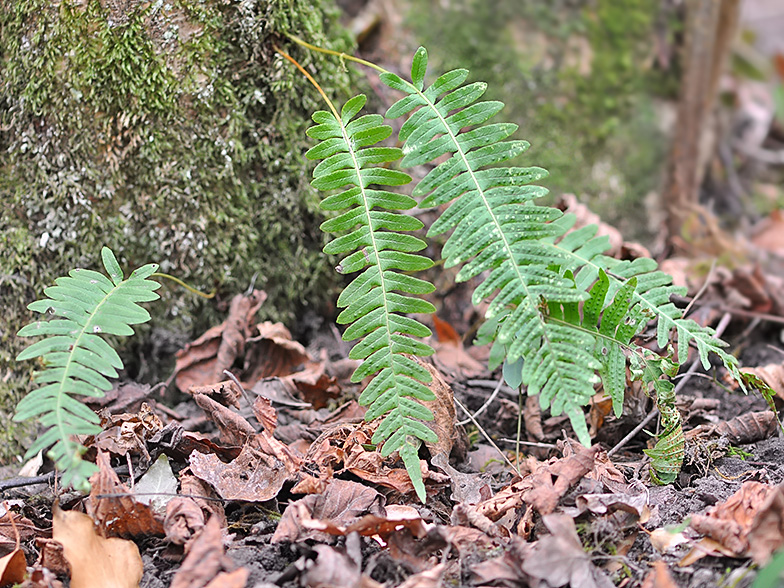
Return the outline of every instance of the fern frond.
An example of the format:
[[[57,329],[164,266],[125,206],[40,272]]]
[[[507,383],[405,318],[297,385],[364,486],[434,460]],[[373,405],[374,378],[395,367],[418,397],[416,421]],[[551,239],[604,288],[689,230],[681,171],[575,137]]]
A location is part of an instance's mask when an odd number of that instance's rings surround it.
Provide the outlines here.
[[[386,85],[407,94],[387,111],[389,118],[408,116],[399,133],[404,153],[403,168],[446,158],[427,174],[414,189],[413,196],[423,197],[420,207],[449,206],[427,232],[429,236],[452,231],[442,250],[446,267],[463,264],[456,278],[460,282],[486,273],[473,294],[474,305],[491,298],[485,318],[496,321],[492,336],[491,364],[502,356],[508,364],[522,359],[522,382],[528,386],[528,394],[539,394],[541,405],[556,414],[566,411],[582,444],[590,443],[581,407],[588,403],[598,372],[620,415],[625,384],[625,349],[650,319],[658,319],[660,345],[665,345],[673,328],[678,332],[678,359],[683,360],[690,342],[698,348],[704,365],[710,352],[717,353],[735,375],[738,366],[710,330],[682,317],[680,310],[669,301],[671,295],[680,292],[652,261],[620,262],[604,255],[610,245],[606,237],[597,237],[594,225],[568,233],[575,218],[552,208],[535,206],[531,201],[547,193],[544,188],[528,185],[547,175],[543,168],[495,167],[526,151],[527,142],[507,140],[517,125],[486,122],[504,107],[499,101],[479,101],[485,90],[483,82],[464,84],[469,72],[461,69],[442,74],[431,86],[424,88],[427,53],[422,47],[414,55],[411,83],[387,71],[379,76]],[[587,318],[580,319],[580,302],[589,307]]]
[[[434,395],[425,384],[431,381],[430,373],[408,356],[425,356],[434,353],[431,347],[413,338],[429,336],[431,330],[405,314],[430,313],[436,309],[428,302],[415,297],[435,290],[430,283],[402,272],[418,271],[432,266],[432,261],[416,253],[425,247],[425,241],[400,231],[415,231],[425,226],[418,219],[395,211],[408,210],[416,204],[414,198],[384,190],[372,189],[370,185],[395,186],[411,182],[404,172],[377,166],[397,161],[402,155],[401,149],[372,146],[392,135],[392,130],[379,115],[367,115],[354,119],[365,104],[366,98],[361,94],[345,103],[339,118],[326,111],[315,112],[312,119],[318,124],[307,131],[310,136],[321,141],[305,155],[311,159],[324,159],[314,169],[312,185],[320,190],[345,189],[340,193],[326,197],[321,204],[323,209],[342,213],[322,224],[323,231],[343,233],[323,249],[329,254],[346,254],[337,269],[342,273],[361,272],[340,295],[337,306],[344,308],[336,321],[350,325],[342,335],[345,340],[363,339],[351,349],[349,357],[363,361],[351,377],[354,382],[375,376],[360,396],[360,403],[369,406],[366,420],[386,415],[373,437],[373,443],[383,443],[382,456],[398,450],[421,500],[426,498],[417,455],[420,440],[436,443],[438,437],[420,421],[433,419],[433,413],[419,402],[433,400]]]
[[[555,221],[563,215],[557,209],[532,205],[532,200],[546,194],[546,189],[529,184],[548,175],[542,168],[494,167],[524,152],[529,147],[526,141],[505,141],[518,127],[513,124],[484,124],[504,106],[498,101],[478,101],[487,87],[482,83],[463,84],[469,72],[457,69],[440,76],[429,88],[423,89],[427,55],[422,47],[416,53],[412,67],[412,84],[391,73],[380,74],[384,83],[407,94],[386,112],[390,118],[409,115],[398,136],[404,142],[402,166],[419,165],[443,156],[450,156],[428,173],[413,191],[413,196],[424,196],[420,207],[450,205],[428,231],[429,237],[453,230],[442,250],[446,267],[463,264],[456,278],[462,282],[489,270],[489,274],[473,293],[474,304],[492,296],[486,315],[489,320],[504,313],[504,321],[499,321],[496,339],[506,348],[506,360],[512,362],[523,356],[523,380],[530,394],[539,394],[542,407],[550,407],[553,414],[568,413],[581,442],[591,444],[581,407],[589,401],[601,364],[593,355],[595,340],[587,331],[547,321],[542,304],[576,304],[588,297],[585,290],[576,288],[574,280],[562,274],[571,265],[570,258],[556,253],[547,243],[563,236],[567,228]]]
[[[27,452],[27,459],[54,443],[49,455],[63,474],[62,483],[83,490],[89,489],[88,478],[96,469],[95,465],[80,459],[86,448],[70,438],[76,435],[95,434],[100,431],[98,416],[71,395],[101,397],[112,387],[108,379],[116,377],[123,364],[118,354],[101,335],[130,335],[134,332],[130,325],[146,322],[151,315],[137,303],[155,300],[158,283],[147,278],[157,270],[157,264],[150,264],[137,269],[126,280],[112,251],[105,247],[101,251],[104,265],[109,277],[91,270],[73,269],[68,276],[55,279],[56,285],[45,289],[47,298],[33,302],[28,306],[30,310],[63,318],[31,323],[20,330],[17,335],[26,337],[41,336],[48,337],[29,346],[18,355],[17,361],[41,357],[44,369],[35,373],[34,382],[44,385],[33,391],[18,404],[14,420],[20,421],[36,417],[48,430],[34,442]]]

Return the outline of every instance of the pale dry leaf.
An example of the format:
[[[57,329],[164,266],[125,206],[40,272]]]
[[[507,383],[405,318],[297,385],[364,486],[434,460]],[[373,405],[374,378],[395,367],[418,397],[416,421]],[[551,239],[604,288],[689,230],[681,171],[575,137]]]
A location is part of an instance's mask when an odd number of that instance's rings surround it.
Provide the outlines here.
[[[245,588],[249,577],[249,570],[245,567],[236,569],[232,572],[221,572],[203,588]]]
[[[660,553],[667,553],[672,551],[680,545],[686,543],[689,541],[682,532],[674,532],[664,528],[657,528],[649,534],[649,539],[653,547]]]
[[[194,396],[195,403],[206,412],[208,417],[216,424],[220,432],[221,442],[231,445],[239,446],[243,445],[256,435],[256,431],[245,418],[206,395],[202,394],[198,394]]]
[[[157,513],[163,515],[166,511],[166,506],[178,489],[178,484],[166,454],[161,454],[134,486],[133,492],[139,502],[149,505]]]
[[[692,515],[690,525],[694,530],[711,538],[737,557],[750,556],[759,564],[765,564],[773,552],[784,545],[784,489],[780,486],[773,486],[752,481],[744,483],[739,490],[724,502],[716,506],[706,515]]]
[[[64,555],[70,567],[71,573],[71,588],[138,588],[143,574],[143,563],[136,544],[128,540],[116,538],[104,538],[96,534],[92,519],[87,515],[72,511],[62,511],[57,504],[53,510],[53,539],[63,545]]]

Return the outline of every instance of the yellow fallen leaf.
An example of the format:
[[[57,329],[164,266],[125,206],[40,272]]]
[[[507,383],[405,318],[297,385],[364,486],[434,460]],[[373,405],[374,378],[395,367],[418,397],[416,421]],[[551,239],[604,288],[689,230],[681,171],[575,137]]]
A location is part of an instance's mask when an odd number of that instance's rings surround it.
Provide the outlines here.
[[[56,504],[53,514],[53,539],[62,544],[64,549],[64,555],[71,568],[71,588],[138,588],[142,577],[143,564],[136,544],[127,540],[116,538],[104,538],[96,534],[92,518],[84,514],[72,511],[62,511]]]

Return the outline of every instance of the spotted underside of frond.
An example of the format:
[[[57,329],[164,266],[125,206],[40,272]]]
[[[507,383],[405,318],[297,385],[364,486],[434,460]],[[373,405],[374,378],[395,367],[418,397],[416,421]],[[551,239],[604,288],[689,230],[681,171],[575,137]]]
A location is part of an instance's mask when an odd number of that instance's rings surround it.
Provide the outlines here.
[[[34,374],[34,381],[43,386],[31,392],[18,405],[14,420],[20,421],[36,417],[47,429],[27,451],[27,459],[53,444],[49,454],[63,475],[62,484],[83,490],[89,490],[88,478],[97,469],[94,464],[81,460],[85,448],[72,438],[77,435],[91,435],[100,432],[98,416],[71,395],[102,397],[112,386],[108,378],[116,378],[123,364],[118,354],[101,335],[130,335],[134,333],[131,325],[147,322],[151,315],[138,304],[157,299],[158,282],[147,279],[158,269],[155,263],[138,268],[126,279],[112,252],[104,246],[101,257],[109,277],[93,270],[77,269],[54,281],[56,285],[45,289],[47,298],[33,302],[28,309],[60,318],[32,323],[22,328],[17,335],[26,337],[41,336],[47,337],[24,349],[17,357],[18,361],[40,357],[44,368]]]
[[[465,84],[469,71],[460,69],[443,74],[425,89],[426,51],[421,47],[414,56],[410,82],[388,72],[380,75],[382,82],[406,95],[387,110],[388,118],[407,117],[398,135],[403,145],[403,168],[440,161],[416,186],[412,195],[423,198],[420,207],[448,207],[431,226],[428,237],[452,231],[442,250],[446,268],[462,264],[456,280],[483,279],[473,293],[474,305],[490,298],[486,313],[496,345],[507,362],[522,360],[522,380],[530,394],[539,394],[541,405],[555,414],[567,413],[581,442],[591,444],[582,409],[589,401],[599,374],[607,391],[612,395],[616,412],[622,408],[626,359],[623,351],[651,319],[658,319],[658,340],[664,348],[673,330],[677,333],[678,359],[683,362],[689,344],[695,344],[704,364],[710,352],[717,353],[734,374],[738,371],[735,360],[721,348],[725,345],[713,337],[713,331],[683,317],[681,312],[670,300],[670,295],[681,292],[651,259],[621,262],[603,255],[610,246],[606,237],[596,237],[595,225],[569,232],[575,218],[554,208],[537,206],[532,202],[546,193],[544,188],[530,184],[546,176],[546,171],[536,167],[498,167],[527,150],[527,142],[508,139],[518,126],[506,123],[487,123],[504,105],[498,101],[479,101],[487,86],[480,82]]]
[[[324,248],[329,254],[346,254],[337,269],[342,273],[361,272],[340,295],[337,306],[344,308],[337,321],[349,325],[342,337],[347,341],[363,338],[350,352],[350,358],[363,361],[351,377],[355,383],[374,376],[360,397],[360,403],[369,406],[366,420],[386,415],[373,437],[373,443],[383,443],[382,456],[398,450],[421,500],[425,495],[418,455],[420,440],[436,443],[437,437],[421,420],[433,420],[433,413],[420,402],[434,400],[434,395],[425,384],[431,381],[430,373],[409,356],[430,356],[434,349],[413,337],[429,337],[431,330],[406,314],[430,313],[435,310],[431,303],[415,297],[434,291],[432,284],[407,274],[431,267],[433,261],[416,253],[425,247],[425,242],[407,232],[423,229],[423,223],[414,217],[398,212],[413,208],[417,202],[410,196],[370,187],[408,184],[411,178],[403,172],[379,166],[400,160],[401,149],[373,145],[391,136],[392,130],[379,115],[367,115],[354,119],[365,104],[365,96],[359,95],[345,104],[339,117],[327,111],[316,112],[312,119],[318,124],[308,130],[308,134],[320,142],[306,153],[309,159],[324,159],[315,167],[313,186],[320,190],[345,190],[322,200],[321,207],[328,211],[340,211],[339,215],[321,224],[324,231],[343,233]]]

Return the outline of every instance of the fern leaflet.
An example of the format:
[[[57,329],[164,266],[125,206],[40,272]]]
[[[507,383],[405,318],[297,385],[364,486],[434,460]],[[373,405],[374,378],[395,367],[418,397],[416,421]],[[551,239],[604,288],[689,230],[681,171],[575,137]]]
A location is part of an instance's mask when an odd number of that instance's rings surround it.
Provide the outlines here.
[[[354,382],[375,376],[360,396],[360,404],[369,405],[366,420],[386,415],[373,437],[373,443],[384,443],[381,453],[386,456],[398,450],[420,499],[425,501],[425,491],[420,470],[418,452],[420,441],[437,442],[437,436],[420,421],[434,419],[432,412],[417,401],[433,401],[434,395],[425,384],[431,381],[430,373],[407,355],[424,356],[434,353],[431,347],[410,337],[425,337],[431,334],[428,328],[402,313],[431,313],[436,309],[428,302],[406,294],[421,295],[435,290],[430,283],[402,272],[418,271],[432,266],[432,261],[416,253],[425,247],[424,241],[401,231],[415,231],[425,226],[418,219],[393,211],[408,210],[417,203],[412,197],[374,188],[370,185],[395,186],[411,182],[404,172],[376,166],[397,161],[402,155],[401,149],[372,146],[392,135],[392,130],[379,115],[367,115],[354,119],[365,104],[366,97],[360,94],[345,103],[340,115],[324,111],[315,112],[312,119],[318,124],[308,130],[308,135],[320,141],[305,155],[311,159],[324,159],[314,168],[312,185],[320,190],[348,189],[324,199],[320,204],[326,211],[342,211],[339,215],[321,224],[324,231],[345,233],[328,244],[323,251],[332,254],[348,254],[337,268],[342,273],[361,272],[340,295],[337,306],[344,308],[336,321],[349,325],[342,338],[349,341],[364,338],[350,351],[350,358],[364,361],[351,377]]]
[[[49,455],[63,474],[62,483],[81,490],[89,490],[88,478],[98,468],[80,458],[86,449],[79,443],[73,440],[71,436],[95,434],[100,431],[98,416],[71,395],[102,397],[112,386],[107,378],[116,377],[123,364],[117,352],[100,335],[130,335],[134,332],[130,325],[146,322],[151,315],[137,303],[157,300],[159,283],[146,279],[157,270],[157,264],[149,264],[137,269],[126,279],[113,253],[106,246],[101,251],[103,263],[109,277],[93,270],[75,269],[55,281],[56,285],[45,289],[47,298],[33,302],[28,306],[30,310],[63,318],[31,323],[18,332],[19,337],[46,336],[18,354],[17,361],[42,357],[44,369],[34,374],[34,381],[42,385],[19,402],[14,420],[20,421],[36,417],[48,430],[28,449],[26,459],[54,443]]]

